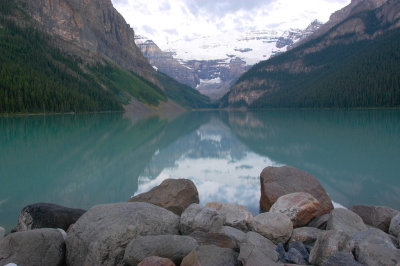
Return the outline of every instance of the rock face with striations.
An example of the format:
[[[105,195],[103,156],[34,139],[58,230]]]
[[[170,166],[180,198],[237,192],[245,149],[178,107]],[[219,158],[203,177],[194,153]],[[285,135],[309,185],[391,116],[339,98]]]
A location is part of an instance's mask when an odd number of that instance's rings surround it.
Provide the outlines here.
[[[124,67],[157,84],[159,83],[152,74],[152,68],[140,51],[136,45],[134,39],[134,32],[121,15],[116,10],[113,6],[111,0],[22,0],[29,15],[47,32],[58,39],[61,47],[64,51],[80,56],[84,59],[91,61],[98,57],[110,59],[116,63]]]

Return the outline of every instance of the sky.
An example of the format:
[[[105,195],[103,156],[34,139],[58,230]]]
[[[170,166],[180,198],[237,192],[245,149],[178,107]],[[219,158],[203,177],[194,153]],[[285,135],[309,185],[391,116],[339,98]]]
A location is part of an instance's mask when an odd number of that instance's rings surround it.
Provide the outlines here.
[[[123,16],[127,22],[135,30],[135,34],[144,36],[155,41],[160,47],[165,46],[169,42],[182,39],[189,40],[203,36],[217,35],[221,33],[234,32],[241,32],[257,30],[285,30],[291,28],[304,28],[316,19],[322,22],[327,22],[331,13],[349,4],[351,0],[112,0],[115,7]]]

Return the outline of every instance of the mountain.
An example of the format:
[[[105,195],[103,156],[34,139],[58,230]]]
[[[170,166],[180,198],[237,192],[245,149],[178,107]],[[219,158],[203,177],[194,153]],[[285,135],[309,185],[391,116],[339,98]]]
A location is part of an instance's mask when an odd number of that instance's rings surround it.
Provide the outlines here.
[[[187,40],[179,40],[165,44],[163,50],[152,41],[142,36],[136,36],[136,43],[150,63],[154,67],[181,82],[197,90],[215,100],[221,98],[229,89],[232,84],[246,71],[252,66],[263,59],[267,59],[285,51],[295,43],[300,40],[306,38],[319,28],[320,22],[314,21],[304,30],[296,29],[292,29],[285,31],[275,31],[269,30],[245,32],[246,33],[226,33],[215,36],[203,36],[195,39]]]
[[[128,109],[130,105],[140,105],[144,108],[167,105],[177,105],[171,101],[166,90],[156,76],[153,69],[134,42],[134,32],[112,5],[111,0],[88,0],[84,1],[72,0],[1,0],[0,8],[0,113],[55,112],[107,111]],[[193,97],[194,105],[199,105]]]
[[[226,96],[221,101],[221,107],[238,107],[243,106],[252,108],[289,107],[356,107],[399,106],[400,102],[400,2],[392,0],[353,0],[350,5],[332,15],[329,21],[318,30],[288,52],[259,63],[242,75]]]

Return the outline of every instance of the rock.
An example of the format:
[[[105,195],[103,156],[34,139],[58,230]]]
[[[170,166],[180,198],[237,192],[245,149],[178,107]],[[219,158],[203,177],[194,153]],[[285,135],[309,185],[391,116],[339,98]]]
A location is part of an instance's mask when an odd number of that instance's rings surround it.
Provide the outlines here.
[[[2,227],[0,227],[0,242],[4,237],[5,233],[5,229]]]
[[[235,242],[234,240],[222,234],[218,233],[210,232],[196,231],[192,233],[189,236],[196,240],[199,245],[213,245],[224,248],[228,248],[232,249],[239,250],[240,246],[240,243]]]
[[[130,199],[129,202],[147,202],[161,207],[169,210],[178,215],[179,215],[189,206],[193,203],[199,203],[199,197],[197,189],[195,185],[191,180],[185,179],[165,179],[160,185],[155,187],[149,191],[135,196]]]
[[[76,222],[81,216],[86,211],[81,209],[75,209],[69,208],[54,204],[48,203],[37,203],[35,204],[29,205],[23,208],[20,213],[18,219],[18,224],[16,227],[16,231],[22,231],[41,228],[60,228],[66,231],[70,225]]]
[[[397,249],[396,244],[397,240],[393,237],[392,236],[387,234],[381,230],[376,228],[369,228],[365,230],[358,233],[353,236],[353,240],[354,240],[356,246],[365,243],[372,243],[378,245],[382,245],[388,248]]]
[[[388,232],[394,236],[399,236],[400,234],[400,214],[394,216],[391,221],[390,223],[389,230]]]
[[[34,230],[24,231],[10,234],[2,240],[0,242],[0,265],[4,265],[10,263],[14,263],[18,265],[64,265],[65,251],[65,243],[62,234],[56,229],[36,229]]]
[[[300,265],[307,265],[307,261],[304,260],[303,256],[298,250],[294,248],[290,248],[288,252],[285,255],[285,261],[289,263],[292,263]]]
[[[216,210],[225,217],[225,225],[233,227],[246,232],[249,230],[249,225],[253,219],[253,215],[249,212],[247,208],[241,205],[228,203],[214,202],[209,202],[205,206]]]
[[[163,208],[147,203],[138,202],[136,203],[127,203],[122,203],[99,205],[94,206],[89,210],[77,221],[68,234],[66,242],[67,254],[67,264],[71,266],[76,265],[122,265],[125,248],[131,240],[140,236],[150,235],[179,234],[179,216]]]
[[[279,255],[279,258],[280,262],[284,263],[288,262],[285,259],[286,252],[285,247],[283,243],[279,243],[277,246],[276,251]]]
[[[321,206],[318,200],[308,193],[302,192],[298,192],[289,194],[279,197],[277,201],[273,204],[269,212],[274,213],[282,213],[288,216],[291,220],[294,228],[306,225],[311,220],[319,215]]]
[[[288,244],[290,245],[288,246],[289,250],[293,248],[294,249],[295,249],[301,254],[302,258],[305,262],[308,262],[309,258],[309,253],[306,248],[304,244],[301,242],[293,242]],[[303,264],[301,263],[296,263],[299,264]],[[292,262],[295,263],[297,262]]]
[[[155,256],[151,256],[151,257],[146,258],[139,263],[138,266],[175,266],[175,265],[171,260],[167,258],[163,258]]]
[[[258,233],[267,238],[276,244],[281,243],[286,243],[290,238],[293,230],[293,226],[291,221],[289,217],[283,214],[279,213],[270,213],[262,213],[255,217],[253,222],[251,226],[253,231]]]
[[[349,235],[351,236],[357,233],[366,229],[368,229],[367,228],[360,216],[359,216],[353,212],[347,209],[338,208],[340,209],[335,209],[331,212],[330,217],[327,224],[327,230],[336,230],[345,232]]]
[[[320,265],[324,263],[328,258],[337,252],[343,252],[351,255],[354,247],[354,243],[351,238],[348,234],[342,231],[332,230],[321,233],[319,236],[310,254],[309,262],[314,265]]]
[[[390,223],[393,217],[400,213],[400,212],[389,207],[383,206],[360,205],[356,205],[351,208],[352,211],[360,216],[366,225],[374,226],[374,227],[378,228],[387,233],[388,232]]]
[[[240,265],[237,259],[238,254],[231,249],[217,247],[212,245],[206,245],[204,246],[200,246],[196,248],[183,259],[181,266],[194,266],[192,265],[204,266],[227,265],[225,266],[234,265]]]
[[[244,243],[242,243],[240,247],[242,251],[243,244],[248,244],[262,250],[263,253],[273,261],[278,261],[279,259],[279,255],[277,251],[276,252],[277,246],[274,244],[268,239],[257,233],[253,232],[248,232],[246,235],[246,239]]]
[[[180,230],[182,234],[189,234],[195,231],[215,232],[219,231],[222,227],[224,223],[224,217],[215,210],[196,204],[191,204],[182,214],[180,220]]]
[[[278,264],[275,260],[272,260],[268,250],[253,245],[248,243],[243,243],[240,249],[240,253],[238,259],[242,264],[244,266],[253,266],[266,265],[271,266],[280,265],[282,264]]]
[[[171,259],[174,263],[179,265],[184,257],[188,255],[192,250],[198,246],[196,240],[191,237],[187,236],[173,235],[160,235],[156,236],[145,236],[136,238],[131,241],[126,248],[125,250],[123,262],[127,265],[136,265],[143,260],[148,257],[154,256]]]
[[[355,249],[355,257],[357,261],[365,265],[369,266],[400,265],[400,249],[394,249],[388,248],[382,245],[378,245],[371,243],[364,243],[360,245],[357,245]]]
[[[316,198],[321,203],[321,209],[318,216],[328,213],[330,213],[333,208],[331,200],[324,189],[316,178],[307,172],[302,170],[287,166],[281,167],[268,167],[263,170],[260,176],[261,190],[260,206],[261,210],[268,211],[271,207],[281,196],[297,192],[307,192]]]
[[[337,265],[344,266],[362,266],[362,264],[358,263],[351,254],[343,252],[336,252],[336,253],[329,257],[322,265],[323,266],[339,266]]]
[[[317,239],[320,233],[324,232],[323,231],[319,229],[312,227],[302,227],[294,229],[291,237],[289,241],[289,243],[297,241],[301,242],[306,245],[313,245]]]
[[[228,237],[233,241],[235,242],[235,246],[236,246],[240,247],[240,243],[244,242],[246,239],[246,233],[242,232],[242,231],[232,227],[227,226],[223,226],[218,232],[220,234],[224,235]]]
[[[313,219],[309,222],[307,226],[310,227],[314,227],[322,230],[326,230],[327,223],[330,217],[330,214],[324,214],[324,215],[317,217]]]

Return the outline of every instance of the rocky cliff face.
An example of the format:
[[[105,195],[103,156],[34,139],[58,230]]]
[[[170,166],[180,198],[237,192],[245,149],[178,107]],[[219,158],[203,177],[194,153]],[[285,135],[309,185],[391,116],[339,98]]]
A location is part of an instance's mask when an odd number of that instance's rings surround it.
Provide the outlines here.
[[[103,57],[109,59],[122,66],[157,84],[159,83],[152,74],[152,69],[148,62],[134,43],[134,32],[119,13],[114,9],[111,0],[20,0],[28,13],[39,25],[43,29],[51,35],[56,37],[64,51],[73,55],[77,55],[88,61],[96,61],[98,57]]]

